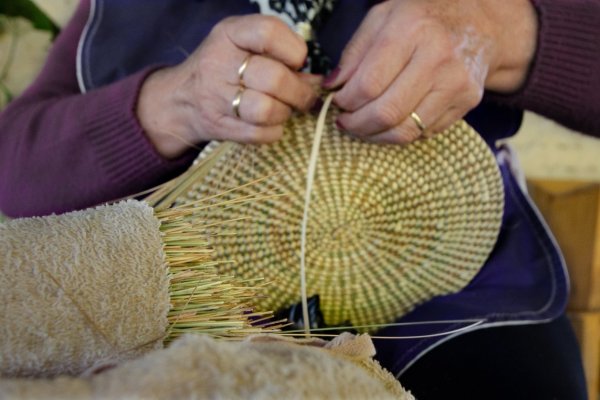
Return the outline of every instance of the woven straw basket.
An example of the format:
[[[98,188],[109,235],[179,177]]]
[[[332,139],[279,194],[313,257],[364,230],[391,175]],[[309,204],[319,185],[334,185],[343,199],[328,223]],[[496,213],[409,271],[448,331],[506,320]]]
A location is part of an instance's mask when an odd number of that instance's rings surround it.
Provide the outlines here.
[[[336,109],[332,109],[327,118],[319,156],[309,212],[306,254],[307,296],[319,294],[326,323],[332,325],[351,323],[355,326],[389,323],[432,297],[459,291],[467,285],[482,267],[497,239],[503,212],[503,185],[493,154],[476,132],[462,120],[436,137],[404,146],[366,144],[339,132],[335,126]],[[220,259],[234,261],[221,265],[222,273],[232,273],[245,279],[261,275],[274,282],[267,297],[256,301],[263,310],[276,310],[300,302],[300,243],[307,168],[316,122],[315,116],[304,115],[292,118],[281,141],[270,145],[253,146],[227,143],[210,143],[199,157],[213,157],[210,169],[178,201],[202,199],[239,186],[224,196],[233,201],[230,208],[209,208],[201,217],[221,228],[212,232],[212,242]],[[257,192],[264,194],[283,194],[235,206],[235,200],[255,196]]]

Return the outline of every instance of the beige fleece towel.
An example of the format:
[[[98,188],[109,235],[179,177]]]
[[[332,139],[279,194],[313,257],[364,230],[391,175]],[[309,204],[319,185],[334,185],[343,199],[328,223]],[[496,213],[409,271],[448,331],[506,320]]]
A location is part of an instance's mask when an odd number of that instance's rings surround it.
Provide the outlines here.
[[[168,280],[159,229],[160,222],[154,216],[153,209],[142,202],[128,201],[114,205],[56,216],[13,220],[0,225],[0,376],[55,376],[61,374],[78,374],[98,363],[108,360],[119,360],[133,357],[153,349],[161,348],[167,322],[166,318],[169,306]]]
[[[392,377],[384,383],[367,368],[349,358],[359,358],[373,368],[383,371],[370,357],[370,338],[363,336],[358,338],[346,337],[339,344],[327,349],[313,345],[302,345],[279,340],[247,340],[243,342],[218,341],[202,335],[189,335],[175,342],[170,348],[156,351],[135,360],[126,362],[119,366],[85,378],[59,378],[52,381],[16,379],[0,381],[0,398],[13,399],[55,399],[71,398],[90,399],[94,398],[111,399],[328,399],[394,399],[409,400],[414,398]]]

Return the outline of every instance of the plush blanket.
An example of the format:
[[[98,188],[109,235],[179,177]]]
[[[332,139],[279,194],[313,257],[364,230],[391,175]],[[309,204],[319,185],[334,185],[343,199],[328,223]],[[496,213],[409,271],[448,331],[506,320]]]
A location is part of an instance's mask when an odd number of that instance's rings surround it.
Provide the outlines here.
[[[379,367],[370,357],[368,337],[348,337],[328,348],[310,344],[300,344],[281,340],[260,338],[237,342],[219,341],[204,335],[189,335],[175,342],[167,349],[152,352],[142,357],[111,368],[110,364],[90,371],[83,377],[61,377],[50,380],[8,379],[0,381],[0,398],[7,399],[187,399],[392,399],[409,400],[414,398],[390,374]]]
[[[79,374],[99,362],[132,358],[151,350],[161,348],[167,324],[167,315],[169,307],[168,278],[159,229],[159,220],[154,217],[153,209],[142,202],[130,201],[124,203],[56,216],[11,220],[0,225],[0,374],[4,376],[53,376],[61,374]]]

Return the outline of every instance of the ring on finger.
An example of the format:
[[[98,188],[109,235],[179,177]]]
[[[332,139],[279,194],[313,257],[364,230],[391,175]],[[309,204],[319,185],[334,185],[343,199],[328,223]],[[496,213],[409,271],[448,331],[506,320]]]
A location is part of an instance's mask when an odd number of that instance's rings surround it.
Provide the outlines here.
[[[422,135],[426,130],[427,128],[426,126],[420,117],[416,112],[412,112],[410,115],[411,118],[415,123],[419,129]]]
[[[239,109],[241,102],[242,96],[245,90],[245,86],[240,86],[231,104],[232,106],[233,113],[237,118],[241,118],[240,116]]]
[[[249,61],[252,56],[252,54],[248,54],[238,69],[239,85],[244,86],[245,86],[244,75],[245,72],[249,63]]]

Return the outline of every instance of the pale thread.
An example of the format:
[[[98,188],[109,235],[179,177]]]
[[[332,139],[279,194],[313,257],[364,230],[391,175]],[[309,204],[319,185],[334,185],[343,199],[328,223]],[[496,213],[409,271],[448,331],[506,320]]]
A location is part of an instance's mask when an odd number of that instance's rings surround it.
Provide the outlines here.
[[[302,307],[305,336],[310,337],[310,324],[308,312],[308,308],[306,284],[306,269],[305,264],[306,242],[306,232],[308,220],[308,215],[310,203],[310,199],[312,191],[316,169],[316,165],[319,154],[319,149],[324,129],[327,112],[332,101],[334,93],[330,93],[326,98],[322,107],[317,121],[307,173],[305,199],[301,233],[301,246],[300,269],[301,291]]]
[[[394,336],[388,336],[368,335],[373,339],[380,339],[387,340],[394,339],[398,340],[417,339],[438,337],[465,332],[470,330],[486,322],[486,320],[478,320],[466,326],[448,331],[438,332],[430,334],[418,335]],[[319,333],[315,334],[314,332],[311,335],[315,337],[336,337],[340,334],[325,334]],[[358,327],[352,326],[347,327],[335,327],[330,329],[352,329]],[[410,325],[416,325],[421,324],[425,325],[430,323],[432,321],[425,321],[421,323],[414,323]],[[294,333],[283,332],[277,334],[284,335],[289,334],[293,336],[298,334]],[[393,326],[396,324],[381,324],[381,326],[375,326],[378,327]],[[452,322],[468,322],[472,320],[457,320]],[[446,321],[433,321],[437,323],[444,322]],[[322,331],[317,329],[315,331]],[[326,328],[322,330],[328,330]]]

